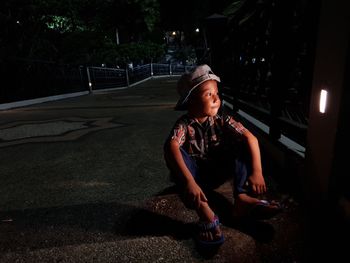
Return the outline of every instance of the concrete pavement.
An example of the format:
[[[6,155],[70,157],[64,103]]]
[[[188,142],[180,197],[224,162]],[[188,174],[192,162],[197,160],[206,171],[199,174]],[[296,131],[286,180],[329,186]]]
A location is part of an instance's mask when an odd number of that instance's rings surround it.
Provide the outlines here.
[[[0,111],[0,262],[290,262],[301,262],[303,258],[303,227],[302,212],[298,205],[288,193],[282,193],[272,179],[267,177],[272,197],[285,200],[287,204],[286,212],[270,220],[234,226],[225,216],[231,200],[230,184],[225,185],[218,190],[217,200],[221,200],[220,210],[226,242],[216,251],[202,251],[197,249],[192,238],[197,218],[194,212],[185,208],[173,190],[162,155],[162,145],[176,118],[183,113],[172,111],[177,99],[175,88],[177,76],[150,80],[131,88],[51,102],[16,109]]]

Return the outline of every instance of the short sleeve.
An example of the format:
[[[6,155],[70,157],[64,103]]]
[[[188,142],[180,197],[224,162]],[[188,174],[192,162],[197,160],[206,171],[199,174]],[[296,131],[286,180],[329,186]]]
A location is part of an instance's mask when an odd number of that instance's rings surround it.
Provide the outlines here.
[[[231,116],[226,116],[225,120],[225,124],[227,125],[230,130],[232,130],[237,133],[241,135],[246,131],[246,128],[239,122],[235,121],[233,117]]]
[[[186,138],[186,127],[185,125],[181,123],[177,123],[174,127],[172,131],[171,140],[174,140],[178,142],[181,147],[184,143]]]

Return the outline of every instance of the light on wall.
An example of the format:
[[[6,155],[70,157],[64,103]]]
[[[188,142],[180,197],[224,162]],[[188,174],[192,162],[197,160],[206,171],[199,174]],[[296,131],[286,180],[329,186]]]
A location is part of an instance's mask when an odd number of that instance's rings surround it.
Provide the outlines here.
[[[319,108],[320,113],[325,113],[327,102],[327,94],[328,94],[327,90],[323,89],[322,89],[320,93]]]

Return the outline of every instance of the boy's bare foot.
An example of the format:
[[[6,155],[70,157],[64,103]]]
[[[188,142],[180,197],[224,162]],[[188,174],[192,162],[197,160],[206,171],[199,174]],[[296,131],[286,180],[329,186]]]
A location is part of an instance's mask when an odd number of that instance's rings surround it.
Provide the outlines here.
[[[282,211],[282,207],[279,203],[275,201],[271,201],[263,200],[253,197],[249,196],[246,194],[239,194],[235,200],[233,208],[232,214],[235,219],[247,218],[256,219],[268,219],[274,216]]]

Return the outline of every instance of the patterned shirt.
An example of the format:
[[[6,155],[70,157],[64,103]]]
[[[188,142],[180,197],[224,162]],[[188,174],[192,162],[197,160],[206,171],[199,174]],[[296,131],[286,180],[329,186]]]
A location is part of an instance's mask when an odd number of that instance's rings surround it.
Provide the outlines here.
[[[234,146],[243,139],[242,135],[246,128],[239,122],[235,121],[233,117],[229,115],[209,117],[205,122],[201,124],[194,119],[185,114],[177,120],[173,128],[167,141],[174,140],[178,142],[179,144],[189,155],[197,160],[205,160],[207,159],[218,150],[222,149],[222,146],[236,147]]]

